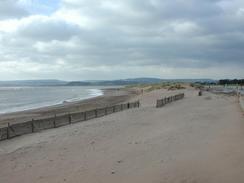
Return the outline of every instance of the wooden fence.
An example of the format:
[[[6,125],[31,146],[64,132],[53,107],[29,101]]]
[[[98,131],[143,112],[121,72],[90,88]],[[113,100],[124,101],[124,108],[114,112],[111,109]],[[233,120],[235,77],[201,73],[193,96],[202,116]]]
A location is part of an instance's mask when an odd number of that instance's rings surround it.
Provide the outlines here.
[[[176,101],[184,98],[184,93],[180,93],[182,94],[173,95],[175,96],[166,97],[162,99],[157,100],[156,105],[157,109],[158,108],[165,106],[165,105],[174,101]]]
[[[113,106],[91,110],[83,112],[79,112],[66,114],[57,116],[56,115],[52,117],[43,119],[38,119],[25,122],[24,123],[10,124],[9,123],[7,127],[0,128],[0,141],[16,137],[22,135],[37,132],[48,129],[55,128],[67,125],[74,123],[85,121],[96,118],[111,114],[117,112],[133,108],[138,108],[140,105],[140,101],[130,103],[120,104]]]

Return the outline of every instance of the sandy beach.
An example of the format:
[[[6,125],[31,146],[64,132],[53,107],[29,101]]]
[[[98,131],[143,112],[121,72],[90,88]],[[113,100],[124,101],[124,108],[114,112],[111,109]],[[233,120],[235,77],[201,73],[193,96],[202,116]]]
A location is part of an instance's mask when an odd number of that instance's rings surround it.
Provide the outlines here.
[[[244,95],[241,95],[239,98],[239,102],[242,110],[244,113]]]
[[[29,121],[33,119],[38,119],[52,117],[55,115],[59,115],[77,112],[80,112],[88,110],[110,106],[120,103],[124,102],[132,98],[138,94],[138,91],[134,89],[115,88],[112,88],[108,89],[103,89],[103,95],[101,96],[96,97],[79,101],[72,102],[68,102],[61,104],[46,107],[34,109],[24,111],[2,114],[0,114],[0,127],[1,127],[7,126],[7,123],[14,124]]]
[[[244,125],[243,114],[236,96],[218,95],[206,92],[199,98],[197,90],[189,88],[184,90],[168,91],[163,89],[154,91],[130,98],[125,97],[123,101],[139,99],[142,103],[140,108],[124,111],[88,121],[48,130],[0,142],[0,182],[15,183],[59,183],[63,182],[74,183],[80,182],[85,183],[171,183],[239,183],[244,182]],[[155,108],[156,99],[175,94],[185,92],[185,98],[167,105],[162,108]]]

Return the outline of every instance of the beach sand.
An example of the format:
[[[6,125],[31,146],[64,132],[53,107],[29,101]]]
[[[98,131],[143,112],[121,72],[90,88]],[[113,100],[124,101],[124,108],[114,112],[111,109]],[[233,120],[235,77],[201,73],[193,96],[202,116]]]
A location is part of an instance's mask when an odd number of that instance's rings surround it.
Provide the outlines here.
[[[242,96],[239,96],[239,102],[242,110],[244,113],[244,95],[240,95]]]
[[[23,136],[0,142],[0,182],[15,183],[59,183],[63,182],[74,183],[147,183],[237,183],[244,182],[244,119],[236,96],[218,95],[205,92],[199,98],[198,91],[191,89],[179,91],[158,90],[138,96],[132,99],[140,99],[142,107],[124,111],[88,121]],[[156,99],[185,91],[186,97],[182,100],[177,101],[160,108],[155,108]]]

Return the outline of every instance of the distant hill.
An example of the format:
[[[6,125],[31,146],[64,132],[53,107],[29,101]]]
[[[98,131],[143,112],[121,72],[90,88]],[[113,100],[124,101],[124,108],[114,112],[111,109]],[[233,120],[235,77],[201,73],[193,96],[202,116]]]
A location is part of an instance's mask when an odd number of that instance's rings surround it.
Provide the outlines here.
[[[181,82],[194,83],[198,82],[203,83],[216,83],[216,81],[211,79],[168,79],[150,78],[131,78],[129,79],[111,80],[101,80],[85,81],[76,81],[67,83],[67,86],[94,86],[98,85],[102,86],[123,85],[142,84],[163,83],[161,82]]]
[[[139,84],[145,84],[154,83],[158,83],[162,82],[162,80],[157,78],[130,78],[132,79],[128,79],[112,80],[95,81],[87,81],[92,85],[105,85],[103,86],[112,85],[122,85]]]
[[[75,81],[71,81],[73,82],[69,82],[64,85],[66,86],[90,86],[91,84],[91,82]]]
[[[143,84],[159,83],[166,82],[181,82],[194,83],[198,82],[205,83],[213,83],[217,82],[215,80],[207,79],[169,79],[149,78],[128,78],[130,79],[110,80],[105,80],[75,81],[70,81],[70,82],[59,80],[26,80],[6,81],[0,81],[0,86],[113,86],[111,85],[117,86],[122,85]]]
[[[208,79],[169,79],[167,80],[161,80],[163,81],[176,82],[191,83],[216,83],[217,81],[218,80]]]
[[[7,86],[5,87],[10,86],[56,86],[65,85],[69,82],[58,80],[16,80],[12,81],[0,81],[0,86]]]

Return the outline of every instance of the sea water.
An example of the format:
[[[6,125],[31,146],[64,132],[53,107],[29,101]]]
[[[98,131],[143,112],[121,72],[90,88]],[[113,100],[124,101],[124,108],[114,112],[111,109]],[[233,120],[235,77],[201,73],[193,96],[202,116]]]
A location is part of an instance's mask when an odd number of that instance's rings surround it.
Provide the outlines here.
[[[0,87],[0,113],[4,113],[20,111],[48,106],[59,104],[66,102],[70,102],[77,101],[103,95],[102,88],[107,88],[103,86],[66,86],[62,87],[61,85],[56,87]]]

